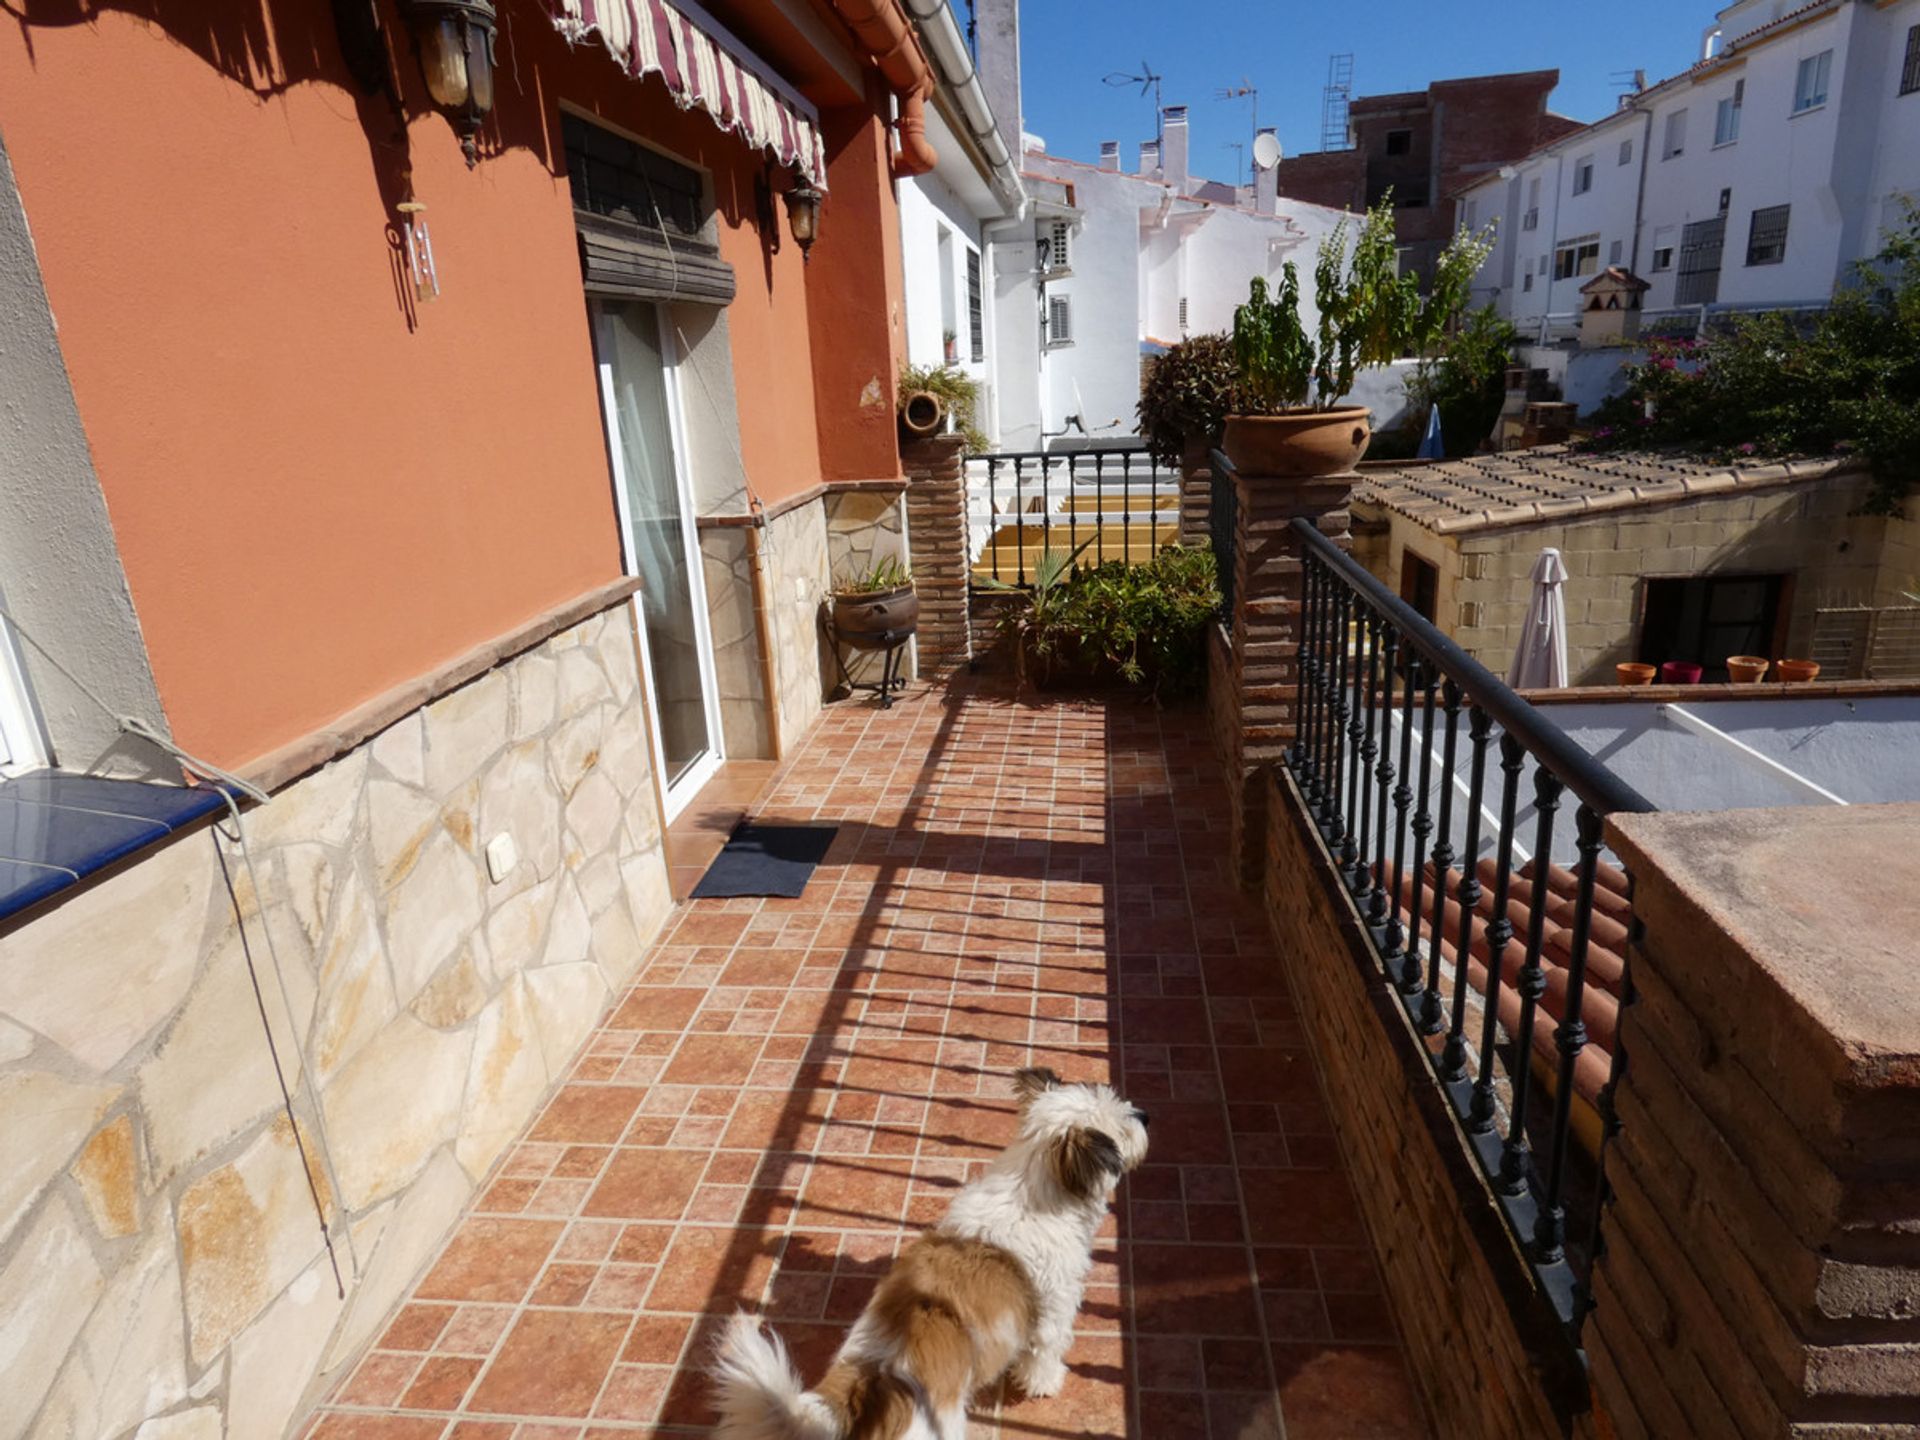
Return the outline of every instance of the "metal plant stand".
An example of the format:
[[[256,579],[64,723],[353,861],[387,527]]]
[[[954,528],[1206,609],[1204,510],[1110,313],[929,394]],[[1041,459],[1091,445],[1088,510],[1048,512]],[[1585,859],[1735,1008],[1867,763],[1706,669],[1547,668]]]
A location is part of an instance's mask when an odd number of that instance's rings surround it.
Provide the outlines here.
[[[895,694],[904,690],[906,678],[901,672],[901,660],[907,643],[916,633],[916,629],[887,630],[864,634],[856,641],[844,635],[828,621],[834,643],[833,649],[842,682],[850,692],[864,690],[876,694],[883,709],[890,709]],[[883,654],[882,678],[878,681],[856,681],[849,672],[842,646],[847,645],[864,652]]]

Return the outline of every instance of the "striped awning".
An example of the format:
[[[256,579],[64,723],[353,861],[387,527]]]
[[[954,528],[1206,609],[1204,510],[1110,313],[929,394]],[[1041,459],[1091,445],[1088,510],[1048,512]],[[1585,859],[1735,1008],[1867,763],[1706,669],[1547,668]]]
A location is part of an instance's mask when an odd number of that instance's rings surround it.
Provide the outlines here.
[[[596,32],[615,58],[635,79],[658,73],[682,108],[703,110],[724,130],[736,133],[755,148],[767,150],[780,164],[794,165],[822,190],[826,188],[826,166],[816,115],[811,106],[698,7],[683,0],[545,0],[557,28],[572,42]]]

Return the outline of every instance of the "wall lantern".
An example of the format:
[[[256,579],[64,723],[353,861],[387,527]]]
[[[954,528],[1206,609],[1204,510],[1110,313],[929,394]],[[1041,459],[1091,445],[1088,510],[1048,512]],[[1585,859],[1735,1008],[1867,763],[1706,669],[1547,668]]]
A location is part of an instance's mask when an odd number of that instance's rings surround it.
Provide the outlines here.
[[[494,51],[497,15],[493,0],[407,0],[406,13],[415,37],[428,90],[435,104],[452,112],[469,168],[478,162],[476,135],[494,104]]]
[[[787,213],[790,231],[795,242],[802,249],[803,263],[807,260],[818,233],[820,210],[825,195],[802,174],[796,172],[795,183],[782,197]]]

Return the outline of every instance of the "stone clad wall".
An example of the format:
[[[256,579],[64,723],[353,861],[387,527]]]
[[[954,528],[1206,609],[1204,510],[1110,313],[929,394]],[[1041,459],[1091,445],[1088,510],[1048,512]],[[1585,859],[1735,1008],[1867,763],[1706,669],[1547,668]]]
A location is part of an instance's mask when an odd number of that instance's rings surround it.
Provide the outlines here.
[[[903,489],[836,490],[825,497],[829,574],[833,585],[868,572],[878,561],[890,557],[905,565],[918,558],[910,556],[903,496]],[[884,661],[880,654],[843,647],[842,659],[854,680],[876,683],[881,677]],[[910,677],[917,673],[915,645],[910,641],[899,672]],[[829,689],[837,682],[840,674],[829,657],[823,675]]]
[[[670,909],[629,607],[622,605],[574,625],[394,724],[370,741],[286,788],[247,818],[258,888],[235,847],[209,829],[181,838],[0,938],[0,1437],[119,1437],[153,1416],[173,1417],[142,1436],[184,1440],[273,1440],[310,1392],[354,1359],[564,1069]],[[312,1178],[334,1225],[347,1296],[338,1298],[262,1028],[262,1002],[292,1091]],[[483,849],[501,831],[514,836],[519,862],[495,885]]]
[[[825,695],[837,677],[825,636],[821,612],[830,588],[829,543],[825,499],[814,499],[771,519],[761,533],[762,557],[766,570],[768,626],[772,647],[778,732],[784,747],[796,744],[819,714]]]

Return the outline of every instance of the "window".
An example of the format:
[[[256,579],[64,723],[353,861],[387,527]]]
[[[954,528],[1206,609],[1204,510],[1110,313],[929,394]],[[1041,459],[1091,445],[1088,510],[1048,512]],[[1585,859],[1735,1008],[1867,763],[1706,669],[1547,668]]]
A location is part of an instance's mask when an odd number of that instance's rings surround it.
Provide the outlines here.
[[[1653,235],[1651,269],[1656,272],[1670,271],[1674,264],[1676,241],[1676,228],[1672,226],[1656,227]]]
[[[1634,142],[1629,139],[1621,142],[1619,146],[1617,164],[1622,167],[1631,164],[1634,152]]]
[[[982,363],[985,359],[983,297],[981,254],[977,249],[968,248],[966,252],[966,284],[968,311],[970,356],[973,363]]]
[[[1719,147],[1733,144],[1738,140],[1744,91],[1744,80],[1737,81],[1732,94],[1718,101],[1714,146]]]
[[[1436,616],[1439,571],[1434,564],[1404,547],[1401,554],[1400,598],[1430,623]]]
[[[28,693],[21,658],[14,644],[11,627],[0,619],[0,777],[21,769],[37,767],[45,762],[46,757]]]
[[[1429,181],[1423,177],[1405,181],[1396,187],[1394,194],[1395,208],[1400,209],[1426,208],[1430,202]]]
[[[1538,273],[1544,277],[1549,271],[1550,263],[1550,257],[1546,255],[1542,255],[1539,260],[1538,267]]]
[[[1523,292],[1531,293],[1534,283],[1534,272],[1530,269],[1524,273],[1522,286]]]
[[[1573,178],[1572,193],[1576,196],[1587,193],[1593,188],[1594,178],[1594,157],[1589,155],[1578,159],[1575,164]]]
[[[1476,228],[1477,210],[1477,201],[1468,198],[1464,204],[1462,219],[1463,228],[1471,232]]]
[[[1616,266],[1620,264],[1623,257],[1624,242],[1618,238],[1610,242],[1608,260],[1609,266]]]
[[[1526,232],[1538,229],[1541,180],[1537,176],[1529,180],[1527,206],[1522,227]]]
[[[1790,206],[1782,205],[1754,210],[1752,216],[1746,262],[1748,266],[1778,264],[1784,262],[1790,213]]]
[[[1178,327],[1183,335],[1187,332],[1189,325],[1189,301],[1187,296],[1181,296],[1178,301]]]
[[[1637,651],[1643,663],[1661,664],[1672,659],[1703,665],[1707,681],[1725,680],[1725,659],[1732,654],[1780,654],[1779,625],[1788,578],[1782,575],[1748,575],[1645,580],[1645,609]]]
[[[568,114],[562,114],[562,129],[573,208],[578,212],[620,220],[671,241],[700,237],[706,212],[702,177],[696,172],[626,138]]]
[[[1723,214],[1710,220],[1688,223],[1681,232],[1676,280],[1675,305],[1712,305],[1716,300],[1725,240],[1726,218]]]
[[[1047,332],[1044,343],[1051,346],[1071,344],[1073,340],[1070,297],[1056,295],[1049,297],[1047,313]]]
[[[1798,64],[1793,111],[1795,115],[1823,106],[1827,102],[1833,52],[1829,49],[1817,55],[1804,58]]]
[[[1410,155],[1412,147],[1412,131],[1408,129],[1396,129],[1385,132],[1385,153],[1390,156]]]
[[[936,248],[944,361],[950,363],[958,360],[958,329],[954,239],[952,230],[943,225],[938,227]]]
[[[1594,275],[1598,271],[1600,246],[1598,235],[1576,238],[1557,247],[1554,256],[1553,278],[1557,281]]]
[[[1687,109],[1681,108],[1668,114],[1665,121],[1662,159],[1669,160],[1684,154],[1687,125]]]
[[[1063,218],[1052,222],[1043,241],[1046,248],[1043,269],[1050,272],[1069,270],[1071,263],[1071,223]]]
[[[1920,92],[1920,25],[1915,25],[1908,30],[1899,93],[1903,95]]]

